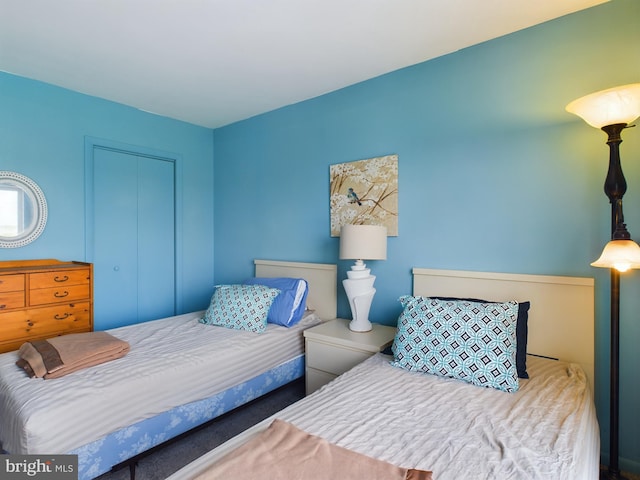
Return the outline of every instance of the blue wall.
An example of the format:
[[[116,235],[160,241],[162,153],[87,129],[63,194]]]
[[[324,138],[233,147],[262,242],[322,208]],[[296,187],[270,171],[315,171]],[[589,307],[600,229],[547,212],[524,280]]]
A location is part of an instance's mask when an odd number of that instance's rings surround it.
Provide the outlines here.
[[[640,1],[614,0],[609,3],[399,71],[348,88],[215,130],[215,274],[217,282],[235,281],[251,274],[253,257],[337,263],[338,239],[330,237],[329,200],[329,165],[395,153],[399,155],[399,236],[389,239],[387,262],[369,262],[378,280],[371,318],[379,323],[394,324],[400,309],[397,298],[411,290],[411,266],[423,267],[585,276],[596,277],[597,298],[596,401],[600,419],[606,463],[608,438],[608,273],[588,266],[597,257],[610,235],[610,207],[602,189],[608,162],[606,136],[563,109],[569,101],[596,90],[640,81]],[[640,273],[623,276],[621,406],[621,467],[640,472],[639,416],[640,392],[636,366],[640,364],[640,325],[636,312],[640,310]],[[629,188],[625,199],[627,224],[640,240],[640,131],[634,129],[623,132],[622,157]],[[339,315],[350,316],[344,291],[340,288]],[[349,262],[339,262],[339,278],[343,279]]]
[[[21,248],[0,250],[0,260],[43,258],[55,258],[65,260],[86,260],[85,243],[84,171],[85,137],[105,140],[110,143],[131,145],[169,153],[180,158],[183,184],[177,185],[178,194],[182,196],[182,246],[178,253],[179,291],[178,303],[184,312],[204,308],[210,296],[213,282],[213,135],[212,130],[141,112],[136,109],[0,72],[0,170],[16,171],[33,179],[44,192],[48,204],[49,218],[43,234],[33,243]],[[100,314],[96,311],[95,327],[99,329],[101,325]]]

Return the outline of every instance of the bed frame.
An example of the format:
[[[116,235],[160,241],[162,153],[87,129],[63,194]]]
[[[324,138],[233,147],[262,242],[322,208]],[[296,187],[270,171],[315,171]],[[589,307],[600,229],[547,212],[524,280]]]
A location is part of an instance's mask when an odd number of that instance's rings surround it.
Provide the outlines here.
[[[182,430],[172,430],[170,437],[163,436],[167,426],[171,424],[171,415],[181,407],[160,414],[113,433],[69,453],[79,455],[79,479],[84,480],[89,479],[108,471],[129,467],[131,480],[135,479],[135,465],[138,460],[175,437],[181,437],[190,431],[239,406],[238,404],[220,404],[226,392],[233,391],[235,398],[241,398],[245,403],[270,392],[304,375],[304,354],[270,371],[244,382],[214,396],[192,404],[206,409],[210,403],[217,407],[208,409],[210,416],[199,420],[191,425],[185,425]],[[333,264],[308,263],[262,260],[254,260],[256,277],[293,277],[306,279],[309,286],[307,304],[323,320],[335,318],[337,305],[337,266]],[[131,435],[129,439],[132,445],[140,444],[139,450],[127,458],[122,458],[112,446],[118,443],[118,438],[120,434]],[[97,468],[91,463],[94,458],[99,458],[101,467]],[[110,465],[106,469],[101,465]]]
[[[527,350],[528,354],[553,358],[580,364],[586,373],[593,393],[594,381],[594,278],[554,276],[426,269],[422,268],[413,268],[413,295],[434,296],[446,296],[483,299],[495,301],[530,301]]]

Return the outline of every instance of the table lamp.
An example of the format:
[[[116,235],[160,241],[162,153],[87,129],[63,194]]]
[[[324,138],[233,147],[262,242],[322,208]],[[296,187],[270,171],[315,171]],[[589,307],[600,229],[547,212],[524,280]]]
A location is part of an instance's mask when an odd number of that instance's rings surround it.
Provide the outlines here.
[[[340,237],[340,259],[351,259],[356,261],[347,274],[347,278],[342,281],[349,301],[352,315],[352,320],[349,325],[350,330],[357,332],[366,332],[372,330],[372,325],[368,318],[372,300],[377,290],[373,287],[376,277],[370,274],[370,269],[366,267],[364,260],[386,260],[387,230],[385,226],[371,225],[342,225]]]

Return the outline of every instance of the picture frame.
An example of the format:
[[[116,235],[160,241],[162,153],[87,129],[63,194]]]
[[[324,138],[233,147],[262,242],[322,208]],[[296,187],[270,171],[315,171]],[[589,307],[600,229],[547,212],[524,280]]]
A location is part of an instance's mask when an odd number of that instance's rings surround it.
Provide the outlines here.
[[[348,224],[381,225],[387,227],[387,236],[398,236],[398,154],[388,155],[338,164],[330,165],[330,199],[331,233],[332,237],[340,236],[340,229],[343,225]]]

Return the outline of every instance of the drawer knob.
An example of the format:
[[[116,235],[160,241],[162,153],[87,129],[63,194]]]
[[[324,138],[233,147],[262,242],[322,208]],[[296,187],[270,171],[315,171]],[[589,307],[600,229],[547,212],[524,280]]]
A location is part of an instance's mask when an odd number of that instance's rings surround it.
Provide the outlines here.
[[[69,314],[67,313],[63,314],[65,315],[61,315],[57,314],[53,317],[57,320],[63,320],[69,317]]]
[[[0,309],[5,309],[6,308],[6,304],[2,304],[1,306],[0,304]]]
[[[30,321],[29,320],[28,325],[29,327],[33,327],[34,324]]]
[[[60,292],[56,292],[55,291],[54,296],[58,298],[63,298],[69,295],[69,292],[67,291],[65,291],[61,293]]]
[[[56,276],[54,279],[55,282],[65,282],[70,278],[66,275],[65,275],[62,277]]]

